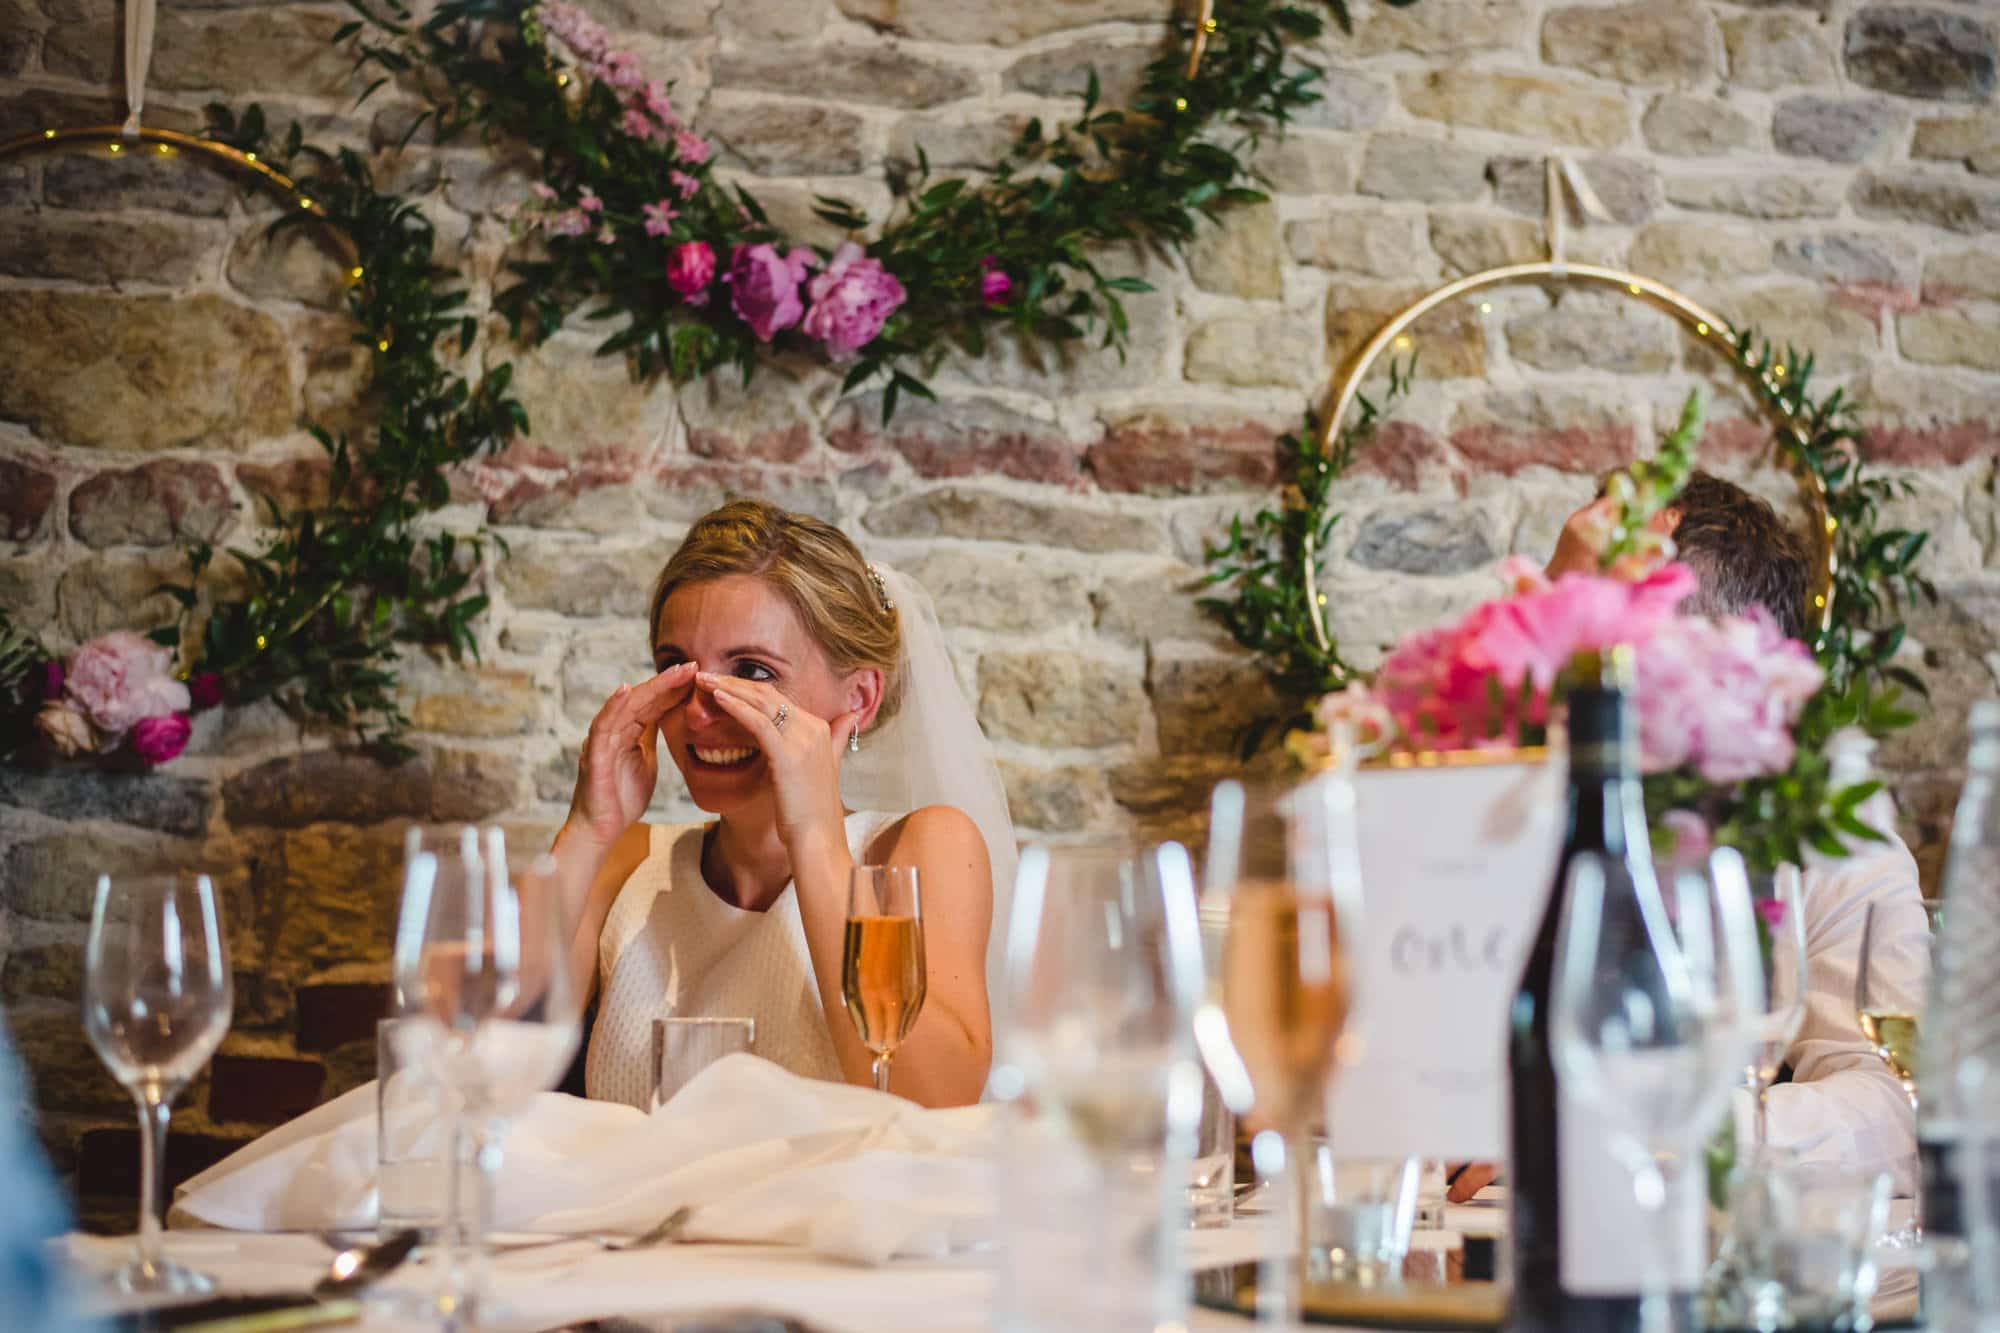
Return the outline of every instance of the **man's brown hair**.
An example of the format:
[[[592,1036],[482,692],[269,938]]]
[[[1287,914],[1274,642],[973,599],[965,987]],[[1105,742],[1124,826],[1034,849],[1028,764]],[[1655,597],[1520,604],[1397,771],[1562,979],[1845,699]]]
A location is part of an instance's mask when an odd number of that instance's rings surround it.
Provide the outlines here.
[[[1811,643],[1812,632],[1809,605],[1812,563],[1808,545],[1767,503],[1736,484],[1697,470],[1670,506],[1680,517],[1671,534],[1681,560],[1691,566],[1699,577],[1699,588],[1681,607],[1686,612],[1711,615],[1738,613],[1753,605],[1763,605],[1788,636]]]

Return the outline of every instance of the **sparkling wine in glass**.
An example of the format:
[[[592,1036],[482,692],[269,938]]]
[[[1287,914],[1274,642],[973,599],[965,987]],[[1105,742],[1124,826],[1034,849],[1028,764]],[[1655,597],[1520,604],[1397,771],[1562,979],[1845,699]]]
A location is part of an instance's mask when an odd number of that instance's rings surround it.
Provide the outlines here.
[[[1298,786],[1247,788],[1233,781],[1220,783],[1212,799],[1207,893],[1228,902],[1229,925],[1223,951],[1222,1004],[1230,1042],[1249,1084],[1251,1122],[1260,1125],[1251,1145],[1253,1164],[1282,1227],[1290,1228],[1300,1262],[1269,1264],[1258,1282],[1258,1315],[1266,1322],[1287,1323],[1298,1317],[1308,1198],[1306,1164],[1311,1132],[1321,1117],[1349,1011],[1351,973],[1342,947],[1355,928],[1359,894],[1358,856],[1353,841],[1351,780],[1345,771],[1323,773]]]
[[[213,1281],[163,1257],[159,1215],[165,1143],[172,1102],[216,1050],[229,1027],[232,1011],[232,984],[216,886],[207,874],[183,873],[123,879],[99,876],[84,960],[83,1021],[88,1039],[115,1079],[133,1095],[138,1107],[142,1136],[141,1202],[136,1260],[113,1276],[115,1287],[127,1293],[195,1294],[213,1290]]]
[[[876,1090],[888,1092],[891,1060],[919,1017],[928,989],[917,869],[913,866],[862,866],[852,871],[844,939],[842,981],[844,1002],[862,1043],[872,1054]]]

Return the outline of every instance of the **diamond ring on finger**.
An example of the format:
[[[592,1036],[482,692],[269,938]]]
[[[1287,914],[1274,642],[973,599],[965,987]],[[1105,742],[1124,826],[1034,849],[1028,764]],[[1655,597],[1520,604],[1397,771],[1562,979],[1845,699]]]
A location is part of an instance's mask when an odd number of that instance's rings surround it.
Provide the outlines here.
[[[789,704],[781,702],[772,717],[772,722],[775,729],[782,730],[789,716]]]

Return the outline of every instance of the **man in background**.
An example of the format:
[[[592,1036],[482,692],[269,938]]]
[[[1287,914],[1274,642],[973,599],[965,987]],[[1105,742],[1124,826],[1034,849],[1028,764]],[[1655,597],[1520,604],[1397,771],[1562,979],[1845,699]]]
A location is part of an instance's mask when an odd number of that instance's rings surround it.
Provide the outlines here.
[[[1807,851],[1801,886],[1807,957],[1807,1006],[1801,1030],[1786,1053],[1781,1081],[1768,1095],[1768,1142],[1804,1161],[1835,1163],[1858,1171],[1889,1171],[1901,1195],[1914,1195],[1917,1171],[1914,1112],[1900,1083],[1861,1031],[1853,1002],[1864,918],[1870,903],[1876,907],[1870,983],[1891,1004],[1917,1014],[1923,1007],[1929,974],[1930,932],[1913,856],[1895,833],[1894,804],[1884,791],[1859,808],[1862,820],[1886,835],[1881,843],[1856,843],[1842,859]],[[1698,471],[1653,526],[1673,538],[1677,558],[1695,570],[1700,586],[1680,607],[1683,614],[1724,615],[1764,606],[1787,635],[1811,643],[1817,619],[1810,611],[1815,566],[1811,550],[1768,504],[1731,482]],[[1566,524],[1547,572],[1552,577],[1597,569],[1597,552],[1589,533],[1601,529],[1609,501],[1601,499],[1575,513]],[[1454,1170],[1447,1197],[1462,1203],[1497,1176],[1494,1166],[1475,1164]],[[1844,754],[1834,754],[1836,782],[1864,781],[1870,741],[1856,736]],[[1736,1138],[1741,1152],[1754,1142],[1754,1105],[1747,1089],[1736,1096]]]

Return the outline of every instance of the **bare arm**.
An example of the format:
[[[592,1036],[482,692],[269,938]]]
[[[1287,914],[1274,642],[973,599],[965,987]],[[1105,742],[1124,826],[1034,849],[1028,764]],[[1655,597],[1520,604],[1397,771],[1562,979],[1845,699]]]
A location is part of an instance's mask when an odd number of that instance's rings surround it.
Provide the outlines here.
[[[927,989],[923,1009],[891,1065],[891,1089],[925,1106],[957,1106],[978,1101],[991,1061],[991,1026],[984,965],[992,911],[990,861],[976,824],[953,807],[933,806],[911,813],[882,830],[865,853],[871,863],[916,866],[922,897]],[[805,931],[828,1027],[846,1082],[872,1087],[872,1055],[861,1042],[845,1012],[842,972],[848,874],[854,864],[843,841],[816,849],[809,857],[795,857],[794,874]]]

